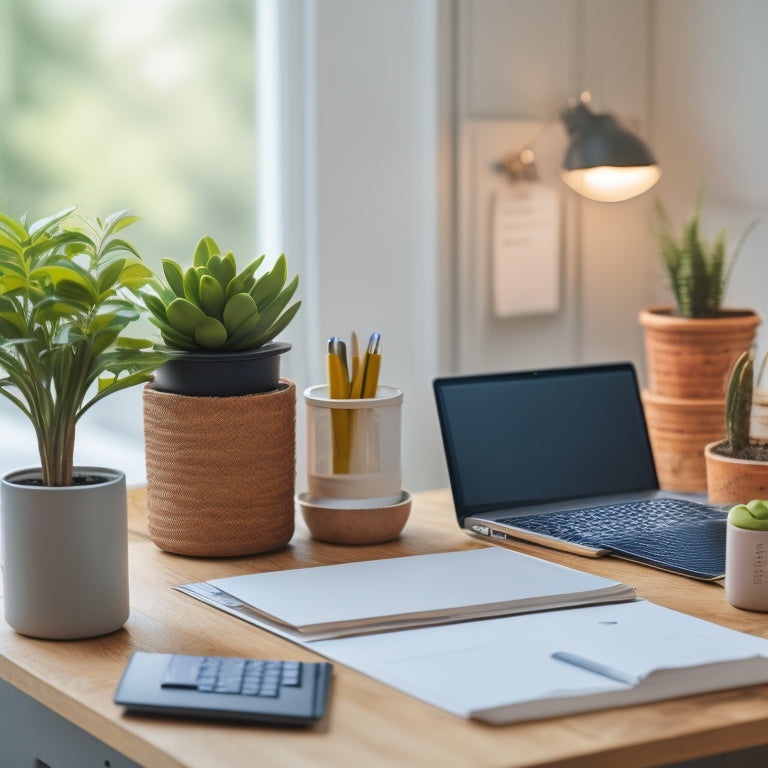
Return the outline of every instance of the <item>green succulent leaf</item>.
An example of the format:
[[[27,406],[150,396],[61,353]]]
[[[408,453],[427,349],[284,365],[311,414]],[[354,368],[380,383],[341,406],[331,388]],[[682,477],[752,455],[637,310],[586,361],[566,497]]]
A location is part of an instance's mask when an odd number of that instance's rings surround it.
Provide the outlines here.
[[[216,255],[212,255],[207,263],[206,268],[211,276],[216,279],[223,291],[225,291],[229,283],[235,275],[235,271],[229,262]]]
[[[168,322],[166,310],[166,306],[161,299],[148,292],[143,292],[141,296],[148,310],[160,321],[166,325]]]
[[[184,295],[186,299],[195,304],[199,304],[200,300],[199,286],[200,280],[200,274],[196,268],[193,266],[187,269],[184,274]]]
[[[227,339],[227,330],[223,324],[215,318],[211,317],[204,317],[197,325],[195,329],[194,336],[195,341],[202,347],[206,349],[217,349],[223,346]]]
[[[251,293],[255,284],[254,274],[266,257],[262,255],[249,264],[244,270],[233,278],[227,287],[225,296],[228,299],[237,293]]]
[[[211,255],[216,254],[220,254],[220,250],[214,239],[208,236],[204,236],[198,243],[195,250],[193,260],[193,266],[198,267],[205,267]]]
[[[184,288],[184,273],[179,264],[172,260],[167,258],[162,258],[162,268],[169,287],[176,297],[182,298],[186,296]]]
[[[256,315],[256,321],[258,321],[258,310],[256,304],[250,295],[246,293],[239,293],[230,298],[225,305],[223,312],[223,322],[229,334],[235,333],[240,326],[250,318]]]
[[[224,305],[224,290],[216,278],[207,274],[203,274],[200,280],[200,307],[206,315],[217,318],[221,318]]]
[[[261,311],[273,301],[277,296],[285,283],[287,276],[287,261],[285,255],[283,253],[277,260],[272,270],[259,279],[251,292],[252,297]]]
[[[204,312],[196,305],[184,298],[176,298],[166,309],[167,318],[170,325],[176,330],[182,333],[190,336],[194,336],[195,329],[198,323],[206,318]]]
[[[193,350],[197,348],[196,344],[193,337],[185,335],[168,326],[160,328],[161,337],[166,344],[172,348],[184,350]]]
[[[245,349],[253,346],[246,343],[243,347],[237,346],[244,340],[250,338],[256,338],[262,335],[265,327],[261,317],[257,311],[241,323],[237,329],[231,333],[226,345],[227,349],[233,350],[237,348],[241,348]]]

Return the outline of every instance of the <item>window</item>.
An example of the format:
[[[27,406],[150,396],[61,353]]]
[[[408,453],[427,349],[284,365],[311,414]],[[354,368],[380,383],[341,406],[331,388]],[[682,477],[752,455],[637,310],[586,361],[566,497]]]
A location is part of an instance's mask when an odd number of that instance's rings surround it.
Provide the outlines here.
[[[255,0],[0,0],[0,206],[18,216],[27,210],[33,220],[75,203],[87,215],[103,215],[129,206],[142,220],[125,231],[150,267],[157,270],[164,255],[188,264],[199,237],[209,234],[241,261],[253,258],[260,224],[256,214],[256,103]],[[140,387],[103,400],[79,424],[76,461],[124,467],[130,482],[143,482]],[[4,399],[0,403],[0,473],[21,465],[38,464],[33,432],[16,409]]]

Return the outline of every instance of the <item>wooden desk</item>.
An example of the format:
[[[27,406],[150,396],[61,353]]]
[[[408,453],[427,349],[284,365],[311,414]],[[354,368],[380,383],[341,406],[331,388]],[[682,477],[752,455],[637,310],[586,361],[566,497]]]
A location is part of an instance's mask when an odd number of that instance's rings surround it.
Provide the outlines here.
[[[467,721],[441,711],[337,664],[328,721],[311,731],[190,723],[126,716],[112,701],[113,692],[132,650],[318,660],[308,651],[170,589],[171,585],[243,573],[480,547],[481,543],[462,534],[455,525],[448,491],[417,493],[411,518],[400,540],[383,545],[364,547],[333,546],[312,541],[299,518],[296,533],[289,546],[276,553],[237,559],[194,559],[162,553],[147,539],[143,491],[130,492],[131,616],[124,629],[104,638],[75,642],[40,641],[19,636],[0,619],[0,677],[39,702],[146,768],[202,768],[252,766],[491,766],[620,766],[624,768],[657,765],[768,743],[768,685],[647,705],[497,728]],[[696,582],[610,558],[594,561],[520,543],[519,550],[635,585],[641,597],[753,634],[768,636],[768,616],[735,610],[727,602],[721,586]]]

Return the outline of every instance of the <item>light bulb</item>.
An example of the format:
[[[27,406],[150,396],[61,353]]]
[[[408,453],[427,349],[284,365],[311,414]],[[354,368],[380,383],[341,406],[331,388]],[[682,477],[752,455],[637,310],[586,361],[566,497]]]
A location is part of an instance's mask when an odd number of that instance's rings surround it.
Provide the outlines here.
[[[561,177],[566,184],[580,194],[590,199],[603,202],[616,202],[626,200],[641,194],[651,188],[661,176],[659,165],[646,165],[644,166],[601,166],[571,170],[561,170]]]

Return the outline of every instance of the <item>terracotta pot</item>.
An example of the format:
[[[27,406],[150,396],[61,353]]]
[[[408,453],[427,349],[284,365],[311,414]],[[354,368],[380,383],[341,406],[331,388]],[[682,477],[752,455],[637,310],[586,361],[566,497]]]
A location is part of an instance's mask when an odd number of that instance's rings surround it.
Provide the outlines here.
[[[673,315],[670,307],[652,307],[640,312],[639,320],[645,331],[645,345],[647,361],[649,390],[655,394],[671,397],[716,399],[725,397],[730,370],[740,354],[752,346],[761,318],[751,310],[722,310],[716,318],[686,318]]]
[[[724,399],[704,400],[672,398],[643,391],[642,396],[646,420],[660,487],[669,491],[702,493],[708,490],[704,449],[707,444],[724,437]]]
[[[749,502],[754,499],[768,499],[768,462],[736,459],[714,453],[712,449],[723,441],[717,441],[706,445],[705,454],[707,477],[707,490],[710,503],[721,505],[732,505]]]

